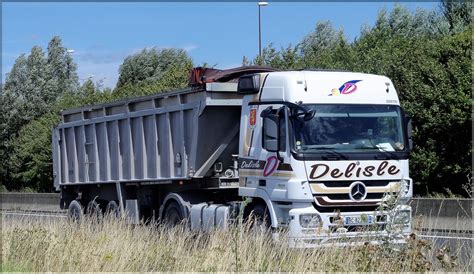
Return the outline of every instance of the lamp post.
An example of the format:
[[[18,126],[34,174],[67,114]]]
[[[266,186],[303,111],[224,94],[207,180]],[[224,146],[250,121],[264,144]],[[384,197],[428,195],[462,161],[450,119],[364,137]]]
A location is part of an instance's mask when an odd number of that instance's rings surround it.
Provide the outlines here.
[[[258,9],[259,31],[259,56],[260,58],[262,54],[261,39],[261,7],[267,6],[270,3],[266,2],[258,2]]]

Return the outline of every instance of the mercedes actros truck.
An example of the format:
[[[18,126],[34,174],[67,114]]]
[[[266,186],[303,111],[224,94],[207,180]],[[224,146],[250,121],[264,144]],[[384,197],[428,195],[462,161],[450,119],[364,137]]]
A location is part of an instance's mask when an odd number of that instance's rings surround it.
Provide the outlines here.
[[[70,217],[80,219],[86,214],[112,213],[137,223],[148,220],[160,220],[172,225],[185,221],[194,230],[226,229],[239,216],[256,218],[256,225],[267,226],[276,235],[285,230],[291,246],[304,247],[360,242],[387,237],[393,242],[403,242],[405,236],[411,232],[411,209],[408,203],[412,195],[412,182],[410,178],[408,160],[412,146],[410,117],[402,110],[393,82],[385,76],[339,71],[278,71],[262,67],[243,67],[230,70],[195,68],[190,75],[190,87],[186,89],[63,111],[61,123],[53,130],[53,159],[55,188],[61,193],[61,207],[67,209]],[[389,231],[394,224],[400,229],[395,235]]]

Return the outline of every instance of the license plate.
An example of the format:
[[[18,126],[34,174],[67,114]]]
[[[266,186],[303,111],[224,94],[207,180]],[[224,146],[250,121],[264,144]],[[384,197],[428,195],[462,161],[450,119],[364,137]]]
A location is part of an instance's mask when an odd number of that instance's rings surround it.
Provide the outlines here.
[[[344,225],[366,225],[373,224],[373,216],[369,215],[363,215],[359,216],[345,216],[344,219]]]

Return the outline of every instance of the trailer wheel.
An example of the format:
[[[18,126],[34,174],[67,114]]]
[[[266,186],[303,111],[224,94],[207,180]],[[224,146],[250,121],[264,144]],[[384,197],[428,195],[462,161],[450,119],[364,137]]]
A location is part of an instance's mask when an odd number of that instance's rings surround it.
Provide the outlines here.
[[[164,216],[164,220],[165,224],[171,227],[173,227],[177,225],[183,220],[183,216],[182,215],[181,210],[177,202],[173,201],[168,204],[168,205],[165,210]]]
[[[94,199],[89,202],[86,209],[86,214],[90,217],[98,219],[99,218],[102,216],[102,210],[100,204]]]
[[[270,229],[271,225],[271,220],[269,212],[267,206],[262,204],[256,204],[252,209],[249,216],[250,220],[252,229],[261,230],[266,230]]]
[[[120,208],[117,202],[113,200],[111,201],[109,201],[106,207],[106,215],[115,218],[119,218],[120,216]]]
[[[83,218],[83,208],[79,201],[75,200],[73,200],[69,205],[67,215],[69,219],[75,222],[80,222]]]

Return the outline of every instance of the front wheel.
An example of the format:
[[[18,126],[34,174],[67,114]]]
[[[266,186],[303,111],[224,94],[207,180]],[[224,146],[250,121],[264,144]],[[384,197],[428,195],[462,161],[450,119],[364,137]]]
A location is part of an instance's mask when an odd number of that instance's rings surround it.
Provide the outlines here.
[[[171,227],[173,227],[177,225],[183,220],[183,216],[181,212],[181,210],[178,204],[178,203],[173,201],[169,203],[165,210],[164,216],[164,220],[165,224]]]
[[[269,230],[271,226],[271,220],[267,205],[257,204],[252,209],[249,216],[251,228],[253,229],[262,231]]]

